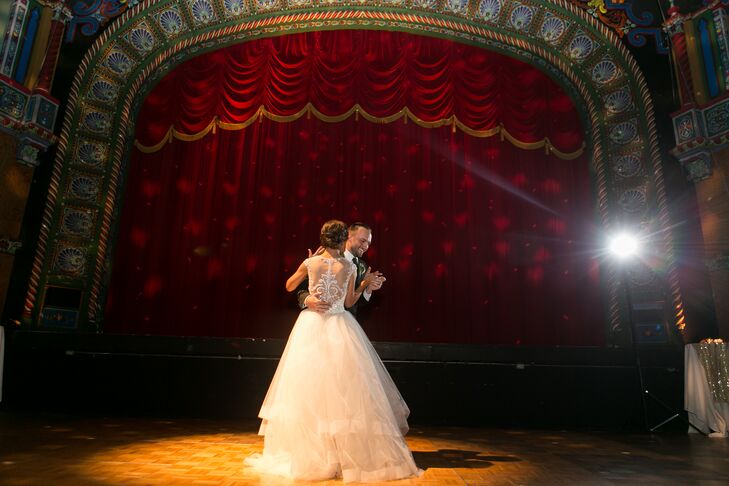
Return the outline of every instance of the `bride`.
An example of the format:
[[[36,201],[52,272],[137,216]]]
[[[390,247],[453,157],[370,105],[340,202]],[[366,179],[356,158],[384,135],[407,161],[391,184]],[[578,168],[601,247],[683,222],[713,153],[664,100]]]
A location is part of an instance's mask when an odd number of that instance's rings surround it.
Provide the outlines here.
[[[324,314],[305,309],[301,312],[293,328],[259,414],[262,421],[258,435],[264,435],[264,451],[246,459],[246,463],[260,472],[307,480],[318,480],[340,477],[346,482],[371,482],[398,479],[421,474],[403,438],[408,429],[407,420],[410,411],[372,345],[354,317],[345,308],[354,304],[374,277],[368,273],[360,285],[355,289],[356,266],[343,256],[344,244],[348,236],[346,224],[334,219],[325,223],[321,229],[320,238],[324,253],[307,258],[285,284],[290,293],[308,276],[310,293],[331,305]]]

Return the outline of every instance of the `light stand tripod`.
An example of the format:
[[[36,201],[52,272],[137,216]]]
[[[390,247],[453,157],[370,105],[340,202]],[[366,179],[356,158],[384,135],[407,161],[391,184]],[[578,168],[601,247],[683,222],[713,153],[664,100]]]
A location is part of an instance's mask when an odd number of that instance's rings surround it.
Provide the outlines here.
[[[640,358],[640,354],[636,340],[636,336],[635,323],[633,317],[633,304],[627,276],[627,271],[619,261],[620,268],[619,271],[621,276],[627,307],[627,317],[631,343],[635,365],[637,370],[644,420],[644,426],[649,432],[653,432],[674,420],[679,419],[701,434],[706,436],[707,434],[695,426],[680,412],[670,406],[647,389],[645,385],[642,366]],[[648,396],[672,415],[658,424],[651,427],[648,420],[647,398]]]

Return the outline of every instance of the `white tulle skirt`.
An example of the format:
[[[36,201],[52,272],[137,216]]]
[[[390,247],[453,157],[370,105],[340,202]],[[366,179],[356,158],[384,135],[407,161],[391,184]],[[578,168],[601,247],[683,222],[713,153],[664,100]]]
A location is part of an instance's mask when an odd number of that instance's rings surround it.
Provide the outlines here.
[[[304,309],[296,321],[258,416],[263,420],[258,435],[264,435],[264,452],[247,458],[245,462],[260,472],[307,480],[317,480],[342,477],[345,482],[371,482],[398,479],[421,474],[402,436],[408,431],[407,420],[409,409],[363,330],[348,311],[324,315]]]

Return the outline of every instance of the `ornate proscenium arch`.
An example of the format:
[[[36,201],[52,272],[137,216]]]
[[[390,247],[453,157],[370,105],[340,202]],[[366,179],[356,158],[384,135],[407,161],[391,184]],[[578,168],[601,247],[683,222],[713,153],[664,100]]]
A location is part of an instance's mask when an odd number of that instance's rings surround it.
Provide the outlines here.
[[[122,195],[120,189],[134,138],[134,120],[144,98],[154,83],[182,61],[201,53],[256,38],[323,29],[387,29],[445,38],[498,51],[532,64],[549,74],[568,91],[581,110],[590,154],[600,222],[605,231],[627,223],[659,237],[657,244],[664,258],[661,265],[642,267],[629,274],[628,285],[643,298],[658,300],[668,292],[672,305],[667,314],[680,331],[684,325],[682,302],[674,262],[667,205],[651,101],[641,72],[631,55],[612,31],[565,0],[372,0],[366,1],[300,0],[148,0],[123,14],[100,36],[85,57],[74,80],[54,167],[48,200],[24,310],[26,325],[49,326],[60,323],[90,331],[101,330],[103,298],[111,256],[111,242]],[[622,342],[626,333],[625,309],[621,302],[621,281],[612,265],[606,264],[610,342]],[[51,296],[59,286],[78,294],[80,305],[63,307]]]

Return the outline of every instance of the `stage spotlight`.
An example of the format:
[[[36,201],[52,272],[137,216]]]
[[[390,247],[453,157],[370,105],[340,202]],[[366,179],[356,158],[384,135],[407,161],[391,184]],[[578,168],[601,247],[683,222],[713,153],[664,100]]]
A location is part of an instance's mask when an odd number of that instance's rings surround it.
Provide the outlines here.
[[[633,257],[637,255],[639,251],[639,242],[636,237],[627,233],[621,233],[611,238],[609,245],[610,252],[616,257],[621,260],[625,260]]]

